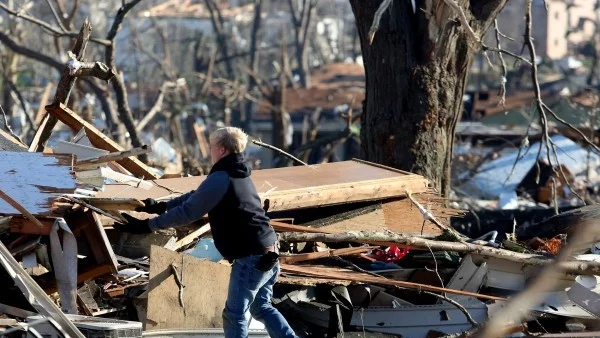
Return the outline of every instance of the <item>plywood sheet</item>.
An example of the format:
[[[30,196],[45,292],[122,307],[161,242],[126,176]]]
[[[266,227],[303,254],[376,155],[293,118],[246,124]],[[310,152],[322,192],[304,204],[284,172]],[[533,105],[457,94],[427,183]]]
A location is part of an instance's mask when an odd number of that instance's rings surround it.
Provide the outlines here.
[[[377,208],[370,212],[342,220],[323,227],[323,229],[333,233],[344,233],[352,231],[379,231],[384,230],[385,222],[383,209]]]
[[[229,266],[200,259],[188,255],[184,255],[153,245],[151,249],[149,292],[148,296],[147,317],[145,329],[150,330],[176,328],[222,328],[222,312],[226,300],[231,268]],[[173,262],[178,267],[178,271],[183,275],[182,281],[185,286],[183,293],[185,308],[185,313],[179,302],[179,289],[170,267]]]
[[[259,170],[253,172],[252,178],[256,187],[264,201],[268,200],[269,211],[287,210],[362,201],[375,200],[403,196],[408,189],[413,193],[419,193],[427,191],[428,182],[424,177],[391,169],[361,161],[345,161],[311,166],[300,166]],[[186,193],[197,188],[206,176],[195,177],[179,178],[156,180],[153,188],[146,191],[138,188],[121,185],[107,185],[106,190],[98,194],[97,198],[136,198],[141,200],[147,198],[157,198]]]
[[[27,152],[0,152],[0,189],[34,215],[45,215],[50,214],[53,200],[62,193],[73,193],[76,188],[76,181],[72,170],[73,156]],[[11,215],[21,215],[18,211],[3,200],[0,200],[0,214]]]
[[[410,200],[407,198],[399,200],[382,203],[385,227],[391,231],[406,234],[418,234],[439,235],[442,233],[441,229],[431,222],[430,221],[424,222],[423,216],[417,207],[412,204]],[[423,206],[427,208],[429,206],[425,205]]]

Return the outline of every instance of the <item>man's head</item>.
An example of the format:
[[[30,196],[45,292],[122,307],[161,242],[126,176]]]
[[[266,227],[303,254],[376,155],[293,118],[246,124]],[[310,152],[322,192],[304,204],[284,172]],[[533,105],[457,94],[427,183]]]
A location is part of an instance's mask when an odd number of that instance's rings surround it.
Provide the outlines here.
[[[209,138],[210,142],[211,160],[213,164],[217,163],[222,158],[233,153],[240,153],[244,151],[246,147],[248,137],[241,129],[234,127],[225,127],[218,129],[211,134]]]

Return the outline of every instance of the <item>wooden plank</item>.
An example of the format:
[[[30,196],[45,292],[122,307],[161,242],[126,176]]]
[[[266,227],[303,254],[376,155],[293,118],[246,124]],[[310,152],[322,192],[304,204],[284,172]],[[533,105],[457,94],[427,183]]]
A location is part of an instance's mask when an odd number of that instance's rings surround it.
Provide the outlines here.
[[[143,207],[144,203],[136,199],[125,198],[121,199],[122,198],[108,199],[104,198],[100,199],[96,198],[85,199],[85,201],[94,206],[102,210],[109,211],[115,210],[126,211],[134,211],[138,207]]]
[[[269,199],[270,211],[287,210],[302,208],[323,206],[354,202],[376,200],[405,196],[406,190],[410,190],[414,194],[428,191],[428,182],[424,177],[412,174],[408,175],[403,173],[373,166],[358,161],[345,161],[312,166],[300,166],[260,170],[254,171],[251,177],[263,201]],[[157,185],[146,191],[133,188],[126,188],[121,185],[107,185],[105,191],[99,193],[96,197],[109,197],[116,196],[142,199],[149,198],[159,198],[176,193],[186,193],[198,187],[206,176],[156,180]]]
[[[153,245],[151,249],[149,290],[148,297],[147,318],[145,330],[150,330],[174,328],[222,328],[222,313],[227,295],[231,268],[229,266],[195,258],[188,255],[184,255]],[[172,273],[171,264],[175,264],[182,276],[181,280],[185,286],[183,294],[185,313],[178,300],[179,288]]]
[[[197,238],[201,236],[210,231],[210,224],[205,224],[196,230],[176,242],[172,250],[176,251],[185,246],[191,243]]]
[[[83,128],[84,128],[91,142],[95,147],[112,152],[120,152],[125,150],[117,143],[112,140],[90,123],[86,121],[60,102],[59,104],[46,106],[46,110],[53,116],[71,128],[75,132],[77,132]],[[133,174],[144,179],[156,179],[159,177],[154,172],[154,171],[136,158],[125,158],[118,161],[116,161]]]
[[[315,252],[300,254],[288,255],[284,255],[280,256],[280,263],[290,264],[307,261],[328,257],[337,256],[348,256],[357,255],[368,252],[379,247],[355,247],[353,248],[345,248],[332,250],[328,250],[320,252]]]
[[[9,228],[9,232],[13,233],[17,233],[33,235],[49,235],[55,220],[55,218],[39,218],[38,220],[42,223],[43,227],[41,227],[30,220],[24,217],[15,216],[11,218]]]
[[[428,221],[424,223],[424,217],[416,206],[412,204],[410,200],[407,198],[400,200],[395,200],[382,203],[385,228],[394,232],[410,235],[420,235],[421,233],[429,235],[439,235],[442,233],[441,229],[434,224]],[[428,207],[428,203],[423,203],[424,207]],[[419,199],[417,194],[415,198]],[[433,213],[437,216],[437,213]]]
[[[45,88],[39,103],[39,107],[37,112],[35,118],[34,122],[35,126],[40,126],[40,122],[41,123],[44,116],[45,110],[45,106],[48,104],[49,98],[53,84],[52,83],[48,83]]]
[[[84,271],[79,273],[77,279],[77,283],[79,284],[98,277],[108,274],[112,273],[113,269],[111,266],[107,265],[98,265],[100,266],[91,267]]]
[[[202,158],[208,158],[210,155],[209,143],[206,138],[205,133],[205,129],[207,128],[203,125],[201,126],[194,122],[193,127],[194,131],[198,142],[199,143],[199,147]]]
[[[483,299],[504,301],[506,299],[499,297],[451,289],[423,284],[394,280],[380,277],[376,277],[365,273],[356,272],[349,270],[333,269],[325,267],[289,265],[290,264],[281,264],[282,272],[327,279],[352,281],[362,283],[368,283],[402,287],[417,290],[423,290],[440,293],[455,294],[465,296],[475,297]]]
[[[112,152],[106,155],[90,158],[78,160],[75,164],[76,168],[90,166],[95,166],[95,165],[124,159],[130,157],[148,153],[152,151],[151,147],[145,144],[144,146],[123,151],[116,152]]]
[[[28,214],[23,209],[27,211],[32,215],[46,215],[51,214],[54,199],[63,193],[73,193],[77,187],[76,181],[72,171],[73,156],[24,152],[0,152],[0,186],[5,195],[10,197],[13,201],[21,205],[24,209],[18,208],[14,202],[0,201],[0,214],[11,215]]]
[[[351,231],[368,231],[366,230],[380,231],[384,229],[385,223],[384,213],[380,205],[378,205],[369,212],[367,212],[350,217],[338,219],[340,220],[334,223],[318,228],[321,229],[325,229],[331,233],[343,233]]]

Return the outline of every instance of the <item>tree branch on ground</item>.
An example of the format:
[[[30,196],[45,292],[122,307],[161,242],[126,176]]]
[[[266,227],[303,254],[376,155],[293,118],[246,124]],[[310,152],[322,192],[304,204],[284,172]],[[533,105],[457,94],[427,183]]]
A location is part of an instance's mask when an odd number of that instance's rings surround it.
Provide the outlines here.
[[[441,251],[452,251],[462,253],[472,253],[489,257],[497,258],[530,266],[546,266],[554,263],[553,257],[544,255],[522,253],[465,242],[453,242],[441,240],[433,240],[421,237],[402,234],[389,231],[356,231],[354,232],[330,234],[314,233],[295,233],[285,232],[280,234],[280,240],[290,242],[329,242],[333,243],[348,242],[390,246],[391,245],[405,245],[416,248],[427,249],[429,246],[432,250]],[[590,274],[600,274],[600,262],[594,262],[571,260],[567,260],[557,265],[563,273]]]

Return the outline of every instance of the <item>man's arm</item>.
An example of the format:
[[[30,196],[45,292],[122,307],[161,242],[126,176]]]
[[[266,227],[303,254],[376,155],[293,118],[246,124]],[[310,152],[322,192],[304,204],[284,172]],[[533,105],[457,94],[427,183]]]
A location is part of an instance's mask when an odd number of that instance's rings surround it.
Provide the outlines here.
[[[169,210],[181,205],[186,201],[188,200],[191,195],[196,191],[192,189],[192,191],[167,201],[167,210]]]
[[[196,191],[192,192],[186,200],[181,204],[172,208],[170,206],[166,213],[150,220],[149,225],[152,230],[164,229],[179,226],[188,225],[200,219],[220,202],[229,188],[229,175],[224,171],[219,171],[210,175],[204,180]]]

